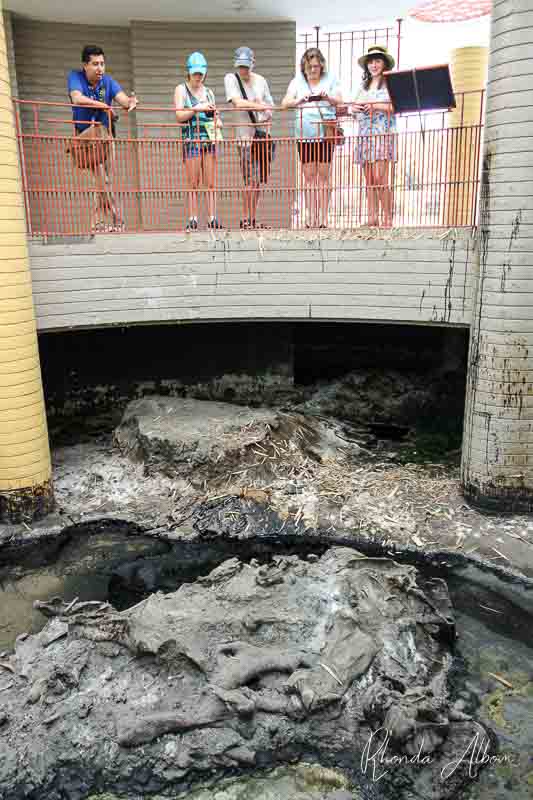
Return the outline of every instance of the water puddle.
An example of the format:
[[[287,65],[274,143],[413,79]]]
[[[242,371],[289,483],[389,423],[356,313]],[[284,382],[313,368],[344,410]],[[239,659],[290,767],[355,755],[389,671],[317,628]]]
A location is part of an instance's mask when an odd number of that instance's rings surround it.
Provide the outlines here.
[[[0,569],[0,651],[12,649],[16,636],[24,632],[37,633],[48,620],[32,606],[35,600],[48,600],[57,595],[66,600],[108,600],[111,577],[116,569],[142,558],[160,556],[169,551],[168,545],[138,534],[135,526],[119,525],[109,523],[91,528],[86,526],[63,535],[57,545],[45,551],[37,546],[28,550],[16,565],[3,564]]]

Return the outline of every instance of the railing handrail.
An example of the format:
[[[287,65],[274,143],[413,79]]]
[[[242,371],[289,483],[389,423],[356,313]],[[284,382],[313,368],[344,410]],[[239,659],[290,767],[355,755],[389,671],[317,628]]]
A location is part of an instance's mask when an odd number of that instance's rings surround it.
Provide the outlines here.
[[[18,105],[30,105],[62,107],[71,109],[76,108],[91,108],[82,104],[54,101],[46,101],[38,99],[26,99],[15,97],[11,100]],[[168,113],[175,113],[176,109],[174,105],[164,106],[155,106],[138,103],[133,111]],[[237,108],[231,104],[227,103],[216,104],[217,110],[226,113],[242,113],[243,109]],[[279,104],[275,104],[270,106],[265,106],[265,110],[274,111],[278,113],[294,113],[299,108],[284,108]],[[467,95],[478,95],[483,96],[486,91],[485,87],[479,89],[454,92],[455,97],[464,97]],[[348,106],[354,103],[356,99],[347,99],[342,101],[343,104]],[[393,112],[398,116],[402,116],[420,112]],[[379,104],[384,101],[364,101],[369,105]],[[305,105],[318,105],[320,101],[311,101]],[[426,113],[434,113],[446,110],[441,108]],[[105,108],[94,110],[104,112]]]
[[[267,178],[247,189],[241,139],[237,137],[235,114],[244,111],[227,104],[216,109],[224,117],[224,141],[210,142],[192,129],[185,139],[178,133],[190,124],[176,121],[174,106],[138,106],[136,123],[124,125],[117,138],[85,139],[91,145],[85,151],[82,141],[74,136],[73,124],[99,126],[100,122],[71,119],[67,111],[82,107],[68,102],[14,98],[28,232],[30,236],[89,235],[92,229],[91,212],[96,199],[115,198],[127,232],[185,230],[185,212],[194,193],[202,206],[215,196],[226,228],[238,229],[244,193],[260,195],[264,221],[274,229],[303,229],[310,202],[320,202],[324,192],[331,193],[331,206],[326,208],[330,225],[344,230],[361,226],[370,218],[370,197],[364,158],[390,161],[390,175],[375,183],[373,191],[391,191],[400,226],[473,226],[476,222],[483,117],[477,118],[477,103],[469,103],[465,119],[459,106],[452,119],[446,120],[447,111],[439,111],[424,129],[409,120],[410,114],[396,116],[405,118],[394,133],[362,133],[352,116],[343,117],[344,136],[323,130],[324,138],[294,134],[293,122],[302,107],[285,109],[272,105],[279,115],[271,129],[276,149]],[[330,149],[327,188],[309,189],[306,153],[312,147]],[[192,186],[186,159],[200,155],[204,146],[215,156],[214,185]],[[108,148],[97,165],[107,174],[106,183],[95,183],[95,171],[88,163],[101,148]],[[385,148],[386,156],[361,157],[360,153],[374,152],[374,148]],[[463,94],[484,98],[484,90],[471,90]],[[283,127],[285,119],[291,121],[290,129]]]

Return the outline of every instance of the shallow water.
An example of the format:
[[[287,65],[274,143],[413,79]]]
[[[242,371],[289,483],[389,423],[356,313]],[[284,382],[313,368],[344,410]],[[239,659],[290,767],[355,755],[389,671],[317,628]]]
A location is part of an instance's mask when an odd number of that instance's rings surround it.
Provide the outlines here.
[[[505,601],[492,593],[489,600],[484,596],[477,598],[471,587],[464,587],[449,580],[450,590],[456,611],[458,638],[458,652],[465,663],[466,671],[465,689],[479,698],[482,702],[475,716],[495,732],[498,743],[497,760],[483,769],[477,782],[470,787],[465,796],[469,800],[530,800],[533,796],[533,620],[510,609]],[[464,759],[471,758],[469,752]]]
[[[77,598],[81,600],[108,600],[110,578],[117,566],[144,557],[162,554],[168,550],[168,546],[147,537],[129,535],[123,530],[110,529],[99,532],[68,537],[55,556],[45,557],[44,564],[32,567],[36,554],[31,555],[28,563],[0,567],[0,651],[12,649],[17,635],[26,632],[38,632],[44,625],[47,619],[32,606],[35,600],[47,600],[55,596],[60,596],[67,601]]]

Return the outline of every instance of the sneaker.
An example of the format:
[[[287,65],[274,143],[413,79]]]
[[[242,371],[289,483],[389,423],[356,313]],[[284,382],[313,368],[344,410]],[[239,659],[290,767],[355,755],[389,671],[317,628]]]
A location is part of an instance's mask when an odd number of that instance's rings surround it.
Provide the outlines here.
[[[196,218],[190,218],[186,226],[186,230],[189,231],[197,230],[198,228],[198,222]]]
[[[220,223],[216,217],[214,217],[208,221],[207,226],[208,228],[213,229],[222,229],[223,225]]]

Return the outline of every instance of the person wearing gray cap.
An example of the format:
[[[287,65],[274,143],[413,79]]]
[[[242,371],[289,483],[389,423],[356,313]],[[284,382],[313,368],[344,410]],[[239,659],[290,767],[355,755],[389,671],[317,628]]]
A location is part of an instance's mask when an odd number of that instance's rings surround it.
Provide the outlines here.
[[[267,82],[264,77],[254,72],[255,60],[253,51],[248,47],[243,46],[236,49],[234,56],[235,72],[226,74],[224,81],[227,101],[232,103],[236,110],[230,115],[231,128],[238,145],[243,179],[245,188],[242,201],[243,212],[240,227],[244,229],[256,227],[256,214],[261,185],[267,182],[274,150],[274,144],[266,129],[271,121],[273,102]]]

